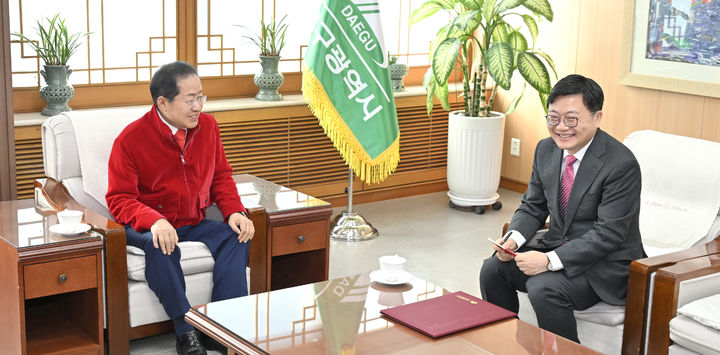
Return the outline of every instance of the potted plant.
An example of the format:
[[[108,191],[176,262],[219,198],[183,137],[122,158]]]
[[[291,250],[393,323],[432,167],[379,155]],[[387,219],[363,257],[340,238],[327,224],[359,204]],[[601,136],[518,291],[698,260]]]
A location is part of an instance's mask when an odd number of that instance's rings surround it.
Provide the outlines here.
[[[394,55],[390,55],[388,52],[389,71],[392,82],[393,92],[400,92],[405,90],[403,79],[407,75],[409,69],[407,64],[397,63],[398,57]]]
[[[74,95],[74,90],[72,86],[67,84],[67,80],[72,71],[67,64],[68,60],[79,48],[81,38],[91,33],[75,33],[70,35],[64,20],[57,14],[51,18],[45,18],[46,24],[38,20],[36,29],[39,40],[33,40],[21,33],[12,33],[21,39],[21,45],[28,43],[44,62],[44,70],[39,70],[47,85],[40,89],[40,95],[48,104],[40,114],[47,116],[52,116],[71,109],[67,104]]]
[[[277,70],[281,52],[285,44],[285,36],[288,26],[285,22],[287,15],[276,22],[274,18],[271,22],[266,23],[261,19],[260,23],[261,27],[260,34],[242,36],[252,41],[257,46],[260,51],[259,55],[262,71],[254,76],[254,82],[260,89],[255,98],[261,101],[278,101],[282,100],[282,95],[278,91],[279,87],[284,83],[284,76]]]
[[[433,0],[425,3],[412,14],[411,23],[416,23],[439,12],[448,12],[452,18],[438,30],[430,49],[431,65],[424,77],[423,84],[428,94],[427,109],[430,115],[436,97],[445,110],[450,111],[448,79],[457,66],[462,73],[464,110],[449,113],[447,179],[451,206],[475,206],[476,213],[483,213],[485,205],[492,205],[494,210],[500,208],[497,191],[499,185],[505,114],[491,111],[497,86],[509,91],[513,72],[519,72],[525,82],[522,92],[512,101],[507,112],[512,112],[522,97],[527,83],[538,91],[540,100],[544,107],[551,86],[548,66],[555,72],[554,63],[550,56],[534,47],[538,32],[537,18],[543,17],[552,22],[553,12],[548,0]],[[512,27],[509,21],[513,16],[522,21],[533,41],[528,41],[521,29]]]

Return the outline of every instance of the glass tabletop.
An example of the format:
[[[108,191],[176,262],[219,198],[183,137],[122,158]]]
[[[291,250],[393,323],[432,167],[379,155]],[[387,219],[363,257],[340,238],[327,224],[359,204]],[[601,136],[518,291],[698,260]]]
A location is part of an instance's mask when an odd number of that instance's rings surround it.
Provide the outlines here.
[[[364,334],[374,334],[393,327],[393,323],[379,315],[381,310],[390,307],[440,296],[450,292],[429,282],[413,277],[408,283],[400,285],[384,285],[370,280],[369,272],[357,275],[321,282],[207,304],[195,308],[206,317],[266,352],[275,354],[284,350],[303,348],[302,352],[340,354],[355,347]]]
[[[274,213],[316,206],[328,206],[330,203],[277,184],[268,181],[248,174],[233,175],[242,202],[246,208],[258,207],[260,206],[264,207],[267,213]]]
[[[55,213],[50,211],[42,212],[37,210],[33,199],[27,199],[23,200],[7,201],[0,202],[0,237],[16,248],[20,249],[39,246],[49,244],[66,242],[79,239],[96,238],[101,237],[100,234],[91,230],[87,232],[81,233],[74,235],[62,235],[51,232],[51,227],[58,223]]]
[[[408,283],[397,285],[385,285],[371,280],[371,273],[362,273],[357,275],[216,302],[194,307],[187,317],[218,339],[250,353],[293,354],[328,354],[335,355],[356,354],[513,354],[599,354],[593,350],[514,318],[504,320],[434,339],[405,326],[396,324],[381,316],[380,310],[437,297],[452,292],[412,275]]]

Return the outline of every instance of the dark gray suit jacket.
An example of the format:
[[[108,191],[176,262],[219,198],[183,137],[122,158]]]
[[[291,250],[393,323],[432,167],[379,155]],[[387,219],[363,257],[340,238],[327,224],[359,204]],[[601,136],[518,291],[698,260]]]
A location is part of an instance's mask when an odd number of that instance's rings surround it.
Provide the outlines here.
[[[592,288],[604,302],[615,305],[625,304],[630,261],[646,257],[642,244],[639,229],[639,218],[641,179],[640,168],[633,154],[626,146],[603,131],[598,129],[579,166],[569,198],[565,222],[560,216],[558,199],[563,152],[550,137],[540,141],[536,148],[530,181],[520,206],[515,213],[509,227],[520,232],[528,240],[521,250],[535,249],[544,251],[555,250],[564,267],[562,271],[569,277],[585,274]],[[550,214],[550,227],[547,233],[535,234],[544,224]]]

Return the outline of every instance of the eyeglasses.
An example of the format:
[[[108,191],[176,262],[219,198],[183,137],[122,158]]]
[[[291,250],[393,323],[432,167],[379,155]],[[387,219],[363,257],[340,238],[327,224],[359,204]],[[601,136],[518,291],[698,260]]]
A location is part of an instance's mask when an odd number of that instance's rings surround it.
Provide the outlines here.
[[[571,115],[560,116],[555,114],[550,114],[545,116],[548,126],[556,126],[560,123],[561,117],[564,125],[571,128],[577,126],[579,121],[579,117]]]
[[[207,100],[207,96],[205,95],[203,95],[190,100],[184,101],[180,101],[191,107],[195,105],[196,104],[198,104],[202,106],[206,101]]]

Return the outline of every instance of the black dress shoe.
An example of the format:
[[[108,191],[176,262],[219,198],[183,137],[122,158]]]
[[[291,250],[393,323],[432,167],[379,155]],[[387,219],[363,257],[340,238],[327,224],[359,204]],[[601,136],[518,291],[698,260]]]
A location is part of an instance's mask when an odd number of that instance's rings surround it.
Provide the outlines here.
[[[207,353],[205,348],[201,342],[199,338],[201,334],[196,330],[192,330],[184,333],[176,341],[176,350],[179,355],[206,355]]]
[[[227,354],[227,348],[219,342],[211,337],[204,333],[200,333],[200,339],[202,343],[207,350],[212,350],[217,351],[223,354]]]

